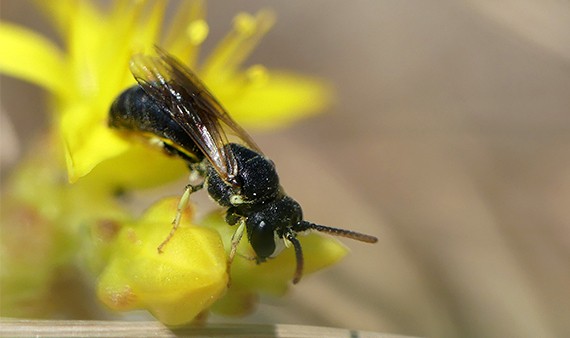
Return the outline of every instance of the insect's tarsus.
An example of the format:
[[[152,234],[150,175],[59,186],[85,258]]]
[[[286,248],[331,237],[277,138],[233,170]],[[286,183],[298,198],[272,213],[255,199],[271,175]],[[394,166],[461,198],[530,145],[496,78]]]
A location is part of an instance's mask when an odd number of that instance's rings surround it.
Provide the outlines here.
[[[178,203],[177,208],[176,214],[174,219],[172,222],[172,227],[167,237],[161,243],[157,248],[158,253],[161,254],[164,252],[164,247],[171,239],[174,235],[180,224],[181,218],[184,211],[189,205],[189,201],[190,195],[194,192],[199,190],[203,188],[203,182],[197,185],[187,184],[181,197]]]

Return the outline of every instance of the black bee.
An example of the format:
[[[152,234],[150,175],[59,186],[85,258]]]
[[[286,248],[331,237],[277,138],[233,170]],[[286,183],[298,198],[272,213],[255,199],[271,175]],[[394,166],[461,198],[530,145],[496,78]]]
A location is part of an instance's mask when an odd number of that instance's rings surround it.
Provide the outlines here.
[[[177,213],[170,234],[158,248],[159,252],[173,235],[180,222],[180,216],[188,201],[190,194],[200,189],[205,185],[210,196],[221,206],[227,208],[226,220],[229,225],[240,224],[233,237],[229,260],[231,264],[245,227],[249,241],[259,263],[277,255],[287,240],[295,249],[297,265],[293,283],[298,283],[303,273],[303,256],[300,244],[296,237],[298,233],[313,230],[370,243],[378,242],[376,237],[355,232],[316,224],[303,220],[301,206],[283,191],[273,162],[265,156],[246,132],[234,121],[193,72],[159,47],[155,55],[135,55],[131,62],[131,71],[139,84],[124,91],[113,103],[110,110],[109,125],[119,130],[136,133],[161,145],[167,153],[181,157],[192,172],[203,179],[201,183],[187,186],[179,204]],[[235,141],[227,139],[233,136]]]

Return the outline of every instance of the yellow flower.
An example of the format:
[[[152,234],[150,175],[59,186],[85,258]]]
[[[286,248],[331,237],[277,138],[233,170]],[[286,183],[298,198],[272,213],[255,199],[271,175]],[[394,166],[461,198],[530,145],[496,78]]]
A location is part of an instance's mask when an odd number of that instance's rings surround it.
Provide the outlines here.
[[[63,51],[53,42],[25,28],[4,22],[0,23],[0,72],[35,83],[49,91],[53,121],[45,142],[37,146],[16,170],[7,190],[9,205],[2,205],[2,227],[10,226],[10,237],[3,236],[1,255],[2,275],[1,292],[12,296],[1,300],[13,306],[8,314],[21,313],[13,309],[19,304],[28,304],[43,297],[49,303],[50,286],[63,268],[87,269],[99,278],[97,289],[99,298],[114,310],[146,308],[163,322],[176,325],[188,322],[214,304],[214,311],[227,314],[240,314],[248,310],[257,293],[281,294],[285,292],[293,275],[295,261],[290,248],[274,260],[260,265],[237,256],[232,268],[232,287],[227,289],[226,252],[233,229],[218,215],[203,220],[200,227],[189,225],[189,215],[169,243],[166,253],[158,254],[156,248],[169,232],[176,202],[171,198],[159,201],[138,219],[116,197],[118,191],[130,192],[135,188],[156,187],[187,172],[183,161],[165,156],[160,151],[122,137],[107,127],[107,115],[111,103],[120,92],[135,83],[127,65],[133,53],[149,51],[156,44],[177,57],[196,71],[233,117],[247,129],[281,127],[321,109],[330,101],[330,90],[326,84],[313,78],[281,71],[270,71],[259,65],[243,69],[243,62],[274,23],[273,13],[263,10],[254,15],[241,13],[236,16],[231,31],[203,62],[198,62],[200,46],[208,34],[208,26],[204,19],[205,10],[201,1],[183,1],[166,33],[162,31],[166,1],[120,0],[112,2],[110,11],[103,11],[87,0],[46,1],[37,2],[53,22],[65,45]],[[305,275],[334,263],[347,253],[336,241],[316,236],[301,239],[306,258]],[[24,222],[38,229],[42,238],[22,255],[27,241],[31,241],[30,228],[17,227]],[[253,255],[245,235],[238,252],[245,257]],[[61,180],[65,170],[73,186]],[[33,275],[29,273],[29,266],[39,267]]]
[[[289,73],[268,71],[258,64],[242,70],[242,63],[273,24],[274,18],[272,12],[262,11],[253,16],[243,13],[236,15],[233,28],[201,66],[197,62],[200,46],[208,34],[208,26],[204,19],[204,8],[201,1],[184,1],[164,39],[160,41],[166,1],[153,1],[121,0],[112,2],[113,7],[107,14],[98,9],[89,1],[61,0],[38,2],[49,15],[66,44],[66,51],[62,51],[52,42],[32,31],[7,23],[0,23],[0,45],[4,46],[0,60],[0,72],[24,79],[40,85],[53,94],[55,125],[64,145],[69,179],[73,182],[89,173],[99,164],[129,151],[134,153],[125,156],[129,161],[144,159],[147,164],[149,154],[122,139],[105,126],[109,107],[116,95],[135,82],[128,70],[128,63],[133,53],[149,51],[156,43],[182,60],[197,72],[239,123],[247,127],[269,128],[282,126],[308,114],[320,111],[330,100],[330,91],[322,82],[305,76]],[[155,185],[170,177],[161,169],[172,167],[173,163],[157,155],[152,162],[160,165],[145,171],[146,179],[121,177],[123,185]],[[117,159],[97,176],[104,180],[108,175],[108,170],[126,170],[130,163]],[[181,175],[183,165],[174,165],[173,176]]]
[[[120,311],[146,308],[163,322],[169,325],[180,325],[190,322],[194,317],[212,306],[214,312],[224,315],[244,315],[254,310],[258,294],[281,296],[287,291],[293,277],[296,265],[295,255],[292,248],[286,249],[277,257],[261,264],[249,259],[254,253],[246,237],[240,242],[238,255],[231,266],[231,287],[226,290],[228,281],[226,260],[230,250],[234,227],[228,226],[219,212],[213,213],[201,222],[201,226],[181,226],[169,242],[163,254],[157,254],[157,248],[170,229],[166,227],[172,219],[178,202],[178,198],[167,198],[155,204],[138,221],[118,223],[112,237],[108,235],[108,231],[95,231],[95,242],[100,244],[99,250],[106,252],[105,264],[98,282],[98,296],[110,308]],[[312,234],[299,237],[305,256],[305,276],[334,264],[346,255],[347,249],[335,239]],[[183,214],[185,219],[192,218],[192,209]]]
[[[170,223],[178,202],[176,197],[159,202],[146,212],[140,221],[130,224],[123,224],[112,244],[111,255],[106,266],[99,278],[98,289],[99,298],[112,309],[123,311],[142,308],[147,309],[165,324],[178,325],[189,322],[201,312],[208,308],[226,291],[227,279],[226,254],[218,233],[214,230],[206,227],[182,226],[168,244],[168,249],[162,254],[157,254],[157,247],[164,239],[163,225]]]

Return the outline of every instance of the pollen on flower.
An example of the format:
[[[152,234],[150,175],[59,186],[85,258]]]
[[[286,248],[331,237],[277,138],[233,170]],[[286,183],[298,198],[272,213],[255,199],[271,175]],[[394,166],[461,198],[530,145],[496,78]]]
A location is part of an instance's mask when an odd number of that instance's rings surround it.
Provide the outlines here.
[[[130,228],[125,231],[127,231],[127,235],[126,237],[132,244],[136,244],[140,243],[140,241],[134,229]]]
[[[186,34],[189,38],[189,42],[194,45],[200,45],[205,40],[209,33],[209,27],[207,23],[203,20],[197,20],[192,22],[187,26],[186,30]]]
[[[255,32],[256,24],[255,18],[251,15],[247,13],[239,13],[234,19],[234,26],[237,31],[245,35],[250,35],[254,33]]]
[[[101,301],[111,308],[119,310],[124,309],[129,309],[133,307],[137,302],[137,296],[133,292],[130,286],[125,285],[120,288],[115,289],[111,288],[107,288],[101,295]]]
[[[96,232],[95,236],[106,242],[107,242],[115,238],[118,233],[120,229],[120,225],[117,221],[110,219],[103,219],[96,222],[95,231]]]
[[[269,80],[269,74],[266,67],[259,65],[253,65],[246,70],[246,76],[248,83],[254,86],[254,87],[258,87],[266,85]]]

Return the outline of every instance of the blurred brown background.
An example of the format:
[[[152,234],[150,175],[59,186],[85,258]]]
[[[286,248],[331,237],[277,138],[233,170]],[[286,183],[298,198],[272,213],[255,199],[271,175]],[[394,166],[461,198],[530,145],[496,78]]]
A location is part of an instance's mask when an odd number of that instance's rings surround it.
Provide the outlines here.
[[[344,241],[353,253],[337,267],[303,280],[286,299],[265,299],[256,314],[240,321],[322,325],[436,337],[561,337],[570,335],[570,4],[562,1],[505,0],[439,1],[275,1],[209,1],[208,16],[212,31],[206,45],[211,47],[229,28],[234,13],[272,7],[278,14],[277,24],[248,62],[284,68],[326,78],[337,87],[337,103],[329,112],[274,134],[255,135],[259,144],[277,164],[285,189],[302,203],[307,219],[328,225],[345,227],[377,235],[381,240],[374,246]],[[33,86],[3,77],[0,106],[13,125],[21,151],[45,121],[40,91]],[[22,23],[41,31],[52,32],[40,15],[25,1],[2,1],[2,20]],[[10,123],[2,120],[2,163],[5,170],[11,162]]]

